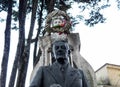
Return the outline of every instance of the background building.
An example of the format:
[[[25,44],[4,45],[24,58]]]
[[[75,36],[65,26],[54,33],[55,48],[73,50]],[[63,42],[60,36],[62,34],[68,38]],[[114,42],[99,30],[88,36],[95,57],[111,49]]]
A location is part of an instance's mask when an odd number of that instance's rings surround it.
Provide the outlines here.
[[[101,67],[95,72],[97,81],[98,87],[120,87],[120,65],[118,65],[106,63],[106,64]]]

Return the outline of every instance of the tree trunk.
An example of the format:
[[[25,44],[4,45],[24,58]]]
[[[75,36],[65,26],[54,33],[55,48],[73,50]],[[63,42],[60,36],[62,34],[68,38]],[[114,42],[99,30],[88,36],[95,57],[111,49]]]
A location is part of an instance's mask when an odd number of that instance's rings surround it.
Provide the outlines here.
[[[19,65],[18,64],[20,60],[22,53],[23,55],[25,40],[25,22],[26,14],[27,4],[27,0],[19,0],[19,40],[18,44],[15,58],[13,66],[11,75],[9,85],[9,87],[14,87],[15,80],[16,76],[17,69]]]
[[[45,1],[47,8],[47,12],[49,13],[53,11],[54,10],[55,0],[45,0]]]
[[[42,15],[44,4],[44,0],[41,0],[41,7],[40,5],[41,8],[40,9],[38,23],[38,29],[35,42],[34,47],[33,61],[33,66],[35,66],[39,60],[41,52],[40,47],[37,54],[37,47],[39,35],[41,31],[42,19]]]
[[[32,3],[32,13],[31,18],[31,22],[30,26],[31,24],[30,28],[29,35],[28,34],[27,44],[26,44],[24,52],[22,56],[19,69],[18,74],[17,83],[16,87],[25,87],[25,82],[27,71],[29,58],[30,50],[30,46],[33,33],[36,16],[36,13],[38,4],[38,0],[33,0]]]
[[[5,34],[5,38],[4,51],[2,62],[2,64],[1,69],[2,67],[1,72],[1,79],[0,77],[1,81],[1,87],[5,87],[6,83],[6,82],[7,68],[9,56],[10,45],[10,41],[11,29],[10,31],[11,27],[11,23],[12,11],[12,0],[8,0],[8,11],[6,25]]]

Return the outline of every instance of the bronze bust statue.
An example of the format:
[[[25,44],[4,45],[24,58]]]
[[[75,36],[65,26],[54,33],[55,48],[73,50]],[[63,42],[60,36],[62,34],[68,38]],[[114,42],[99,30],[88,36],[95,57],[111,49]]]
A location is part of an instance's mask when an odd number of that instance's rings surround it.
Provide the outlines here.
[[[73,66],[72,68],[69,62],[70,52],[69,44],[65,41],[57,41],[52,44],[52,57],[54,61],[52,65],[48,66],[43,66],[39,68],[30,84],[30,87],[88,87],[88,85],[86,79],[82,70],[74,68]]]

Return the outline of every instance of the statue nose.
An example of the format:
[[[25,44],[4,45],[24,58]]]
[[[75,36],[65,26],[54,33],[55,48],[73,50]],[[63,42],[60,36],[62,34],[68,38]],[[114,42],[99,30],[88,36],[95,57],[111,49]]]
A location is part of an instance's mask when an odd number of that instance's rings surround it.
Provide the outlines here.
[[[57,54],[60,55],[62,55],[66,53],[62,50],[58,50]]]
[[[56,50],[61,51],[63,50],[60,46],[59,47],[58,46]]]

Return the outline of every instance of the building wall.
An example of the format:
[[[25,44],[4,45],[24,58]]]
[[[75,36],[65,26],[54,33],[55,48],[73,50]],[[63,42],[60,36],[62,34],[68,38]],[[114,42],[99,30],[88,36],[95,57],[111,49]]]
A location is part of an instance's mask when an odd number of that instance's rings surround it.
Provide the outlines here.
[[[120,67],[116,66],[108,65],[107,67],[109,79],[111,84],[116,87],[120,87]]]
[[[115,86],[103,85],[99,85],[99,86],[96,87],[115,87]]]
[[[120,66],[118,65],[110,64],[106,64],[104,65],[96,71],[96,75],[98,86],[99,87],[120,87]]]
[[[98,84],[108,84],[108,75],[107,71],[106,66],[105,67],[101,67],[103,68],[96,72],[97,85]]]

